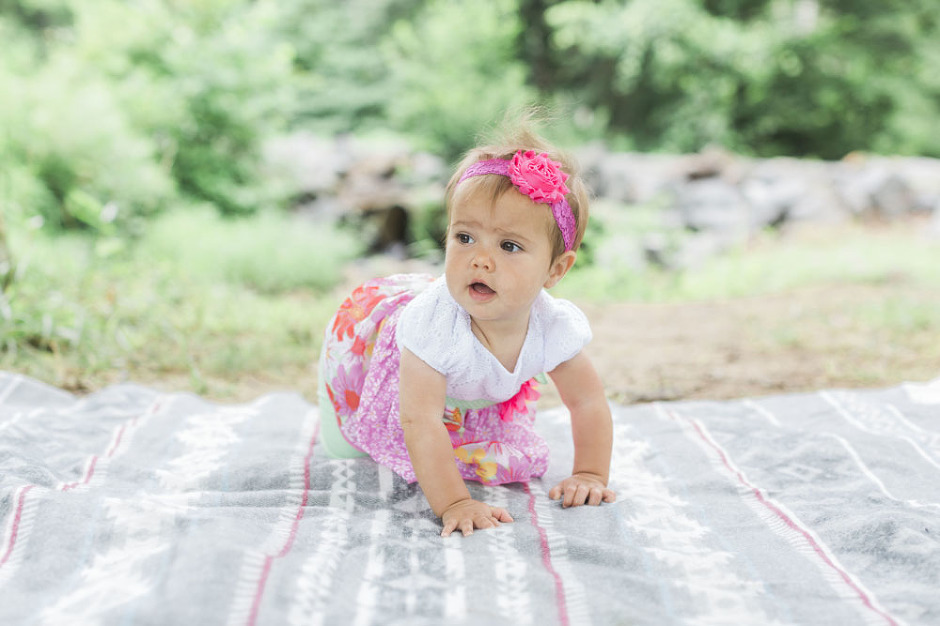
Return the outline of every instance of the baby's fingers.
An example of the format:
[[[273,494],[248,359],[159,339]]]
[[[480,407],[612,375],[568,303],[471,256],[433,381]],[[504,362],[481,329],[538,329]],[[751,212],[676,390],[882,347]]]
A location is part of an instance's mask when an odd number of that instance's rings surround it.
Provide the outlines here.
[[[602,502],[612,503],[617,499],[614,491],[602,486],[596,486],[571,480],[566,480],[552,488],[549,492],[549,497],[554,500],[562,500],[561,505],[566,508],[584,505],[599,506]]]
[[[590,488],[586,485],[581,483],[565,490],[563,505],[565,507],[579,506],[585,503],[588,499],[590,492]]]
[[[502,522],[509,523],[515,521],[510,514],[506,509],[499,507],[492,507],[492,516],[497,523]]]
[[[466,519],[461,522],[460,527],[463,535],[468,536],[473,534],[475,525],[473,519]]]
[[[595,487],[591,488],[586,504],[593,506],[599,506],[602,502],[611,503],[616,500],[616,496],[615,492],[606,488]]]
[[[458,520],[450,520],[445,523],[441,535],[443,537],[449,537],[453,531],[457,529],[458,524]]]

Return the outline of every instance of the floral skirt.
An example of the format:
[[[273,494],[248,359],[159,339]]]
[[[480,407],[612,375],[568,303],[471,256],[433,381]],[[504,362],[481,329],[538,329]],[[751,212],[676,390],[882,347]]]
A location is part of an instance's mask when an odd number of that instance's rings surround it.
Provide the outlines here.
[[[336,459],[367,455],[410,482],[417,480],[405,444],[399,410],[399,372],[400,352],[394,334],[402,308],[435,279],[430,275],[406,274],[372,280],[358,287],[344,302],[327,327],[319,364],[319,400],[321,415],[321,438],[328,454]],[[449,398],[442,410],[442,420],[450,435],[457,467],[464,478],[490,484],[524,482],[545,473],[548,463],[548,446],[534,430],[535,402],[539,396],[535,379],[525,382],[516,395],[502,403],[464,402]]]

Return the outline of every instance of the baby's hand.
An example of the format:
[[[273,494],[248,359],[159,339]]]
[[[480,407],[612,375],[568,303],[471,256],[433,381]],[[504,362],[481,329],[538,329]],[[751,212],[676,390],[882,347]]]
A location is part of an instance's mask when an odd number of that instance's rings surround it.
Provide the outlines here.
[[[587,473],[576,473],[561,482],[549,491],[549,496],[553,501],[563,498],[562,503],[563,507],[579,506],[585,504],[595,506],[600,505],[602,501],[610,503],[615,501],[616,495],[598,476]]]
[[[505,509],[498,507],[493,507],[483,502],[469,499],[456,502],[443,512],[441,516],[444,525],[441,537],[448,537],[455,530],[460,530],[464,536],[473,534],[474,528],[484,529],[499,526],[501,522],[514,522],[513,518]]]

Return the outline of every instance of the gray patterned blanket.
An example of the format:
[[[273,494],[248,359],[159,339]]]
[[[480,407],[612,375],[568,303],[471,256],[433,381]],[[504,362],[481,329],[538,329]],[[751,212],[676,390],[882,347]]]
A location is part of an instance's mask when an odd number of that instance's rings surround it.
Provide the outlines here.
[[[0,624],[712,624],[940,624],[940,381],[864,392],[835,391],[725,402],[690,402],[614,407],[616,434],[612,484],[620,494],[617,504],[563,510],[546,491],[571,468],[567,415],[561,408],[540,413],[540,427],[553,449],[552,466],[543,481],[505,487],[470,486],[475,496],[510,509],[517,522],[444,540],[421,492],[367,459],[336,461],[320,454],[317,408],[295,394],[271,394],[244,405],[218,405],[189,394],[162,394],[142,386],[120,385],[80,398],[12,373],[0,373]]]

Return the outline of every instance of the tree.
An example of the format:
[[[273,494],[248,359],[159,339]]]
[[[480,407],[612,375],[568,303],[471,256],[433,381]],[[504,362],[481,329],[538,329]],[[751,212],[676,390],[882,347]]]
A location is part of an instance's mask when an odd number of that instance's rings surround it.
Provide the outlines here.
[[[856,149],[940,155],[940,141],[927,128],[940,112],[940,100],[934,62],[940,55],[936,19],[926,0],[863,0],[773,0],[749,2],[742,0],[644,0],[593,2],[574,0],[555,4],[546,13],[554,45],[564,59],[557,88],[578,91],[588,104],[608,113],[611,131],[628,136],[634,148],[645,150],[695,151],[710,143],[760,155],[782,154],[836,158]]]

